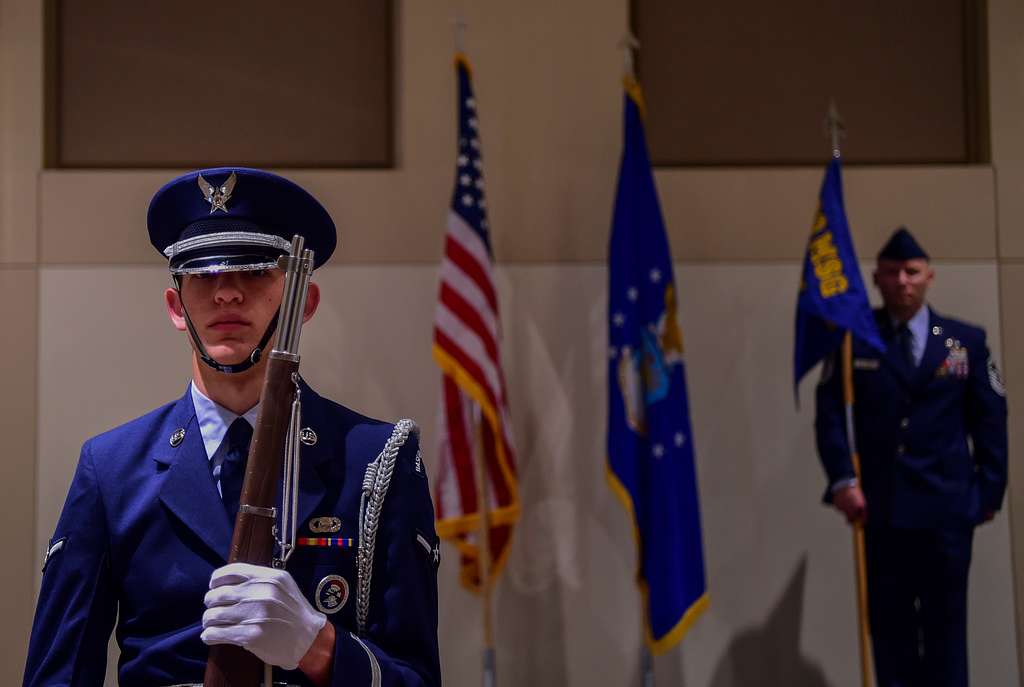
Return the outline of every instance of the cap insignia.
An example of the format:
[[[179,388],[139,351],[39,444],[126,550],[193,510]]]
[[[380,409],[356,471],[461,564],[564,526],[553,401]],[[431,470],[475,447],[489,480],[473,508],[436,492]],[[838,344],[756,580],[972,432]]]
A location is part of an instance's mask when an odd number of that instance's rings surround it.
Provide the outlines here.
[[[233,171],[221,187],[216,187],[211,184],[201,175],[199,175],[197,181],[206,201],[211,204],[210,215],[219,209],[227,214],[228,210],[226,204],[230,198],[237,181],[236,175]]]

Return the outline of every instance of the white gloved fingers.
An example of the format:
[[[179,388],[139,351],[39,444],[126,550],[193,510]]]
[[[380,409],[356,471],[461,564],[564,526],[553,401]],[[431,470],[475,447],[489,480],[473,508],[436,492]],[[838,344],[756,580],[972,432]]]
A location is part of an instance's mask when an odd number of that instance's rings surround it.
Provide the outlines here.
[[[211,608],[235,604],[248,596],[244,587],[240,585],[231,585],[218,587],[207,592],[204,596],[204,604],[207,608]]]
[[[215,570],[211,575],[209,587],[212,589],[226,585],[233,585],[240,584],[252,578],[257,578],[262,576],[262,571],[274,569],[245,563],[231,563]]]
[[[223,626],[225,627],[212,626],[205,629],[201,634],[201,639],[206,645],[225,644],[232,644],[250,650],[260,633],[259,628],[255,626],[235,625]]]
[[[247,564],[235,563],[218,569],[211,576],[210,589],[204,597],[204,604],[208,607],[236,603],[244,599],[262,598],[266,599],[281,596],[280,592],[271,587],[278,587],[289,596],[298,597],[302,596],[290,574],[280,570]]]
[[[202,626],[204,629],[208,627],[217,626],[221,627],[238,624],[243,624],[248,620],[252,620],[251,608],[247,608],[245,604],[234,604],[234,605],[215,607],[207,609],[203,614],[202,619]]]
[[[203,600],[208,609],[204,612],[202,640],[208,644],[221,643],[235,644],[248,650],[265,662],[290,670],[296,667],[326,623],[327,617],[313,608],[289,573],[282,570],[246,564],[230,564],[215,571],[211,577],[210,588]]]
[[[292,595],[281,589],[277,584],[260,581],[255,581],[237,585],[233,585],[210,590],[204,597],[204,605],[209,608],[247,604],[251,607],[260,606],[263,614],[272,613],[271,606],[289,608],[295,604],[306,601],[300,594]],[[252,613],[262,613],[259,609]]]

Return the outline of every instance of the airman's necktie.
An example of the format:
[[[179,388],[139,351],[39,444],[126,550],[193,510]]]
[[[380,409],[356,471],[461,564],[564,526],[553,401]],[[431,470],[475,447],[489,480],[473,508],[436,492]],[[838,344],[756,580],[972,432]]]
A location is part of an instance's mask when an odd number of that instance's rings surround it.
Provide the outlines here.
[[[245,418],[239,416],[230,426],[222,443],[221,449],[226,451],[220,469],[220,482],[224,508],[233,526],[239,507],[240,493],[244,476],[248,453],[253,431],[251,426]]]
[[[908,370],[913,371],[917,366],[913,350],[913,337],[906,323],[901,323],[897,329],[897,339],[904,362]]]

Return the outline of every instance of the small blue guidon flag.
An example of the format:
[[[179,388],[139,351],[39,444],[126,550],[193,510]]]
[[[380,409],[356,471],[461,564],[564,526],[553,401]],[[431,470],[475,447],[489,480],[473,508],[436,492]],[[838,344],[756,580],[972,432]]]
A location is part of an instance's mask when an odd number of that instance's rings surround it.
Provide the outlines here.
[[[794,388],[810,369],[835,350],[847,330],[881,352],[885,351],[866,293],[845,212],[842,191],[840,158],[830,160],[821,189],[819,204],[807,243],[797,304],[794,355]]]
[[[676,644],[708,604],[693,439],[688,405],[682,336],[677,317],[677,298],[671,257],[647,150],[642,118],[642,97],[637,83],[626,80],[624,139],[609,254],[609,348],[608,371],[609,399],[607,449],[609,483],[633,519],[638,548],[638,580],[643,601],[647,643],[653,655],[661,654]]]

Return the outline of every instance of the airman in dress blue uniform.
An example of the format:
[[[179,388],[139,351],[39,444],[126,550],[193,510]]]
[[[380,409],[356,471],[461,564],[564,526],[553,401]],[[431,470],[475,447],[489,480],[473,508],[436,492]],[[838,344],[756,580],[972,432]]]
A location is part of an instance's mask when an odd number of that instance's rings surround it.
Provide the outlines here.
[[[846,432],[841,375],[836,360],[827,361],[817,393],[816,435],[819,453],[829,481],[826,498],[852,521],[865,522],[870,626],[879,687],[967,686],[967,584],[974,526],[991,519],[1000,508],[1007,481],[1007,442],[1005,390],[986,343],[985,330],[939,315],[924,302],[934,275],[928,256],[905,227],[897,230],[879,254],[874,279],[885,305],[874,314],[888,349],[882,354],[856,339],[853,346],[855,439],[862,463],[861,484],[855,479]]]
[[[193,349],[193,381],[181,398],[86,442],[47,554],[24,678],[24,685],[102,685],[109,635],[114,630],[120,653],[118,672],[120,685],[176,685],[202,682],[209,644],[236,643],[274,666],[274,679],[296,685],[438,687],[437,585],[438,546],[428,485],[419,453],[416,427],[407,420],[394,425],[367,418],[320,396],[302,382],[303,415],[298,545],[285,570],[239,564],[225,565],[252,423],[256,414],[266,358],[262,353],[273,338],[283,278],[276,261],[287,252],[292,234],[302,234],[319,268],[335,250],[335,227],[326,211],[310,194],[288,180],[264,171],[221,167],[187,174],[162,187],[151,203],[148,219],[151,242],[168,260],[174,283],[164,296],[173,326],[187,333]],[[314,282],[309,288],[305,320],[314,315],[321,295]]]

